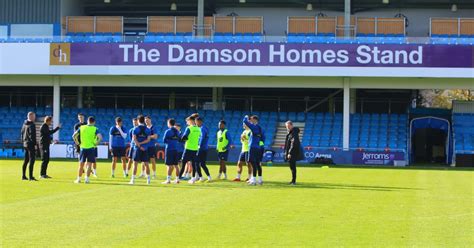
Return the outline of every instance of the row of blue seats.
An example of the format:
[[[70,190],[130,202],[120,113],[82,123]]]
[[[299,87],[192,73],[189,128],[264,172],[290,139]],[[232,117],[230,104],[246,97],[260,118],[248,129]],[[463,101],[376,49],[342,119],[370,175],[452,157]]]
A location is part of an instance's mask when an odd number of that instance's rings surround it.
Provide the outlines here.
[[[457,37],[464,38],[474,38],[474,34],[458,34],[460,35],[456,34],[432,34],[431,37],[434,38],[459,38]]]
[[[43,38],[37,37],[39,38],[26,38],[18,37],[0,38],[0,43],[64,43],[62,42],[69,43],[118,43],[123,41],[123,36],[65,36],[63,37],[58,37],[48,38],[50,37]]]
[[[453,126],[455,145],[455,152],[461,154],[474,154],[474,114],[459,114],[457,113],[453,115]]]
[[[371,119],[397,119],[402,118],[406,119],[408,115],[404,114],[396,114],[378,113],[366,113],[360,114],[362,113],[357,113],[355,114],[351,114],[351,118]]]
[[[98,35],[78,36],[65,36],[63,40],[63,42],[77,43],[118,43],[123,41],[123,37],[120,33],[119,35],[109,35],[111,36],[103,35]]]
[[[474,44],[474,37],[472,38],[431,38],[430,41],[431,44],[450,45],[459,45],[457,44],[464,45],[470,45]]]
[[[394,149],[406,149],[407,145],[406,141],[402,140],[356,140],[349,143],[351,148],[376,148],[383,149],[387,148]],[[342,141],[335,139],[313,139],[309,140],[303,140],[301,144],[305,147],[309,146],[318,147],[338,147],[342,146]],[[329,145],[323,145],[327,143]]]
[[[407,124],[404,122],[393,122],[395,123],[383,122],[381,121],[380,123],[374,122],[367,122],[351,123],[350,127],[354,130],[358,130],[362,129],[363,130],[367,130],[371,129],[371,130],[379,128],[386,129],[397,129],[401,127],[406,128]]]
[[[356,37],[405,37],[405,35],[403,34],[390,33],[384,34],[365,33],[358,33],[357,32]]]
[[[376,141],[368,141],[364,142],[350,142],[349,147],[352,148],[359,148],[363,149],[370,148],[376,148],[382,150],[387,149],[385,148],[394,149],[406,149],[407,145],[406,146],[406,142],[400,142]],[[303,141],[302,143],[303,147],[320,147],[324,148],[331,147],[341,147],[342,145],[342,141],[340,140],[313,140],[311,141]]]
[[[330,44],[334,43],[341,44],[419,44],[416,42],[410,42],[407,38],[403,37],[359,37],[347,39],[343,38],[330,37],[310,36],[290,36],[286,39],[288,43],[323,43]],[[426,43],[433,44],[466,45],[470,45],[474,44],[474,38],[432,38]]]
[[[405,35],[404,34],[400,34],[390,33],[385,34],[365,33],[358,33],[357,32],[356,37],[405,37]],[[288,37],[296,36],[303,37],[313,36],[328,37],[333,37],[337,36],[333,33],[329,32],[330,33],[288,33]]]
[[[335,33],[329,32],[320,32],[318,33],[288,33],[287,36],[290,37],[301,36],[299,37],[308,36],[313,36],[330,37],[335,37],[336,35]]]
[[[377,44],[403,44],[407,42],[405,37],[358,37],[354,38],[346,39],[342,37],[333,37],[311,36],[288,36],[287,41],[289,43],[326,43],[349,44],[358,44],[362,43]]]
[[[387,148],[394,149],[406,149],[407,131],[407,114],[351,114],[350,147],[355,148],[360,148],[383,149]],[[318,146],[323,147],[328,141],[331,145],[340,143],[342,135],[342,115],[338,114],[333,116],[319,115],[307,119],[305,127],[305,132],[302,141],[303,145]]]
[[[66,33],[66,36],[73,36],[77,37],[84,36],[122,36],[123,34],[119,32],[111,33],[113,32],[95,32],[97,33],[89,32],[70,32]]]
[[[71,114],[84,113],[94,114],[101,113],[105,114],[109,113],[118,114],[132,114],[148,113],[164,115],[170,114],[173,115],[179,114],[184,115],[188,115],[197,112],[207,115],[215,113],[218,113],[222,115],[239,114],[237,115],[248,114],[248,111],[230,110],[221,111],[205,110],[183,109],[176,109],[170,110],[166,109],[138,108],[116,108],[118,109],[110,108],[81,108],[83,109],[75,108],[62,108],[60,113],[67,113]],[[42,108],[26,107],[14,107],[10,108],[6,107],[0,107],[0,112],[16,112],[21,111],[38,110]],[[253,114],[262,115],[273,115],[277,116],[278,112],[256,111],[252,111]],[[280,112],[280,114],[284,114],[288,112]],[[51,108],[47,108],[47,110],[52,110]],[[309,115],[314,113],[308,113]],[[297,113],[295,112],[289,112],[292,113]]]
[[[178,35],[174,36],[148,35],[144,38],[144,43],[171,43],[175,42],[180,43],[208,43],[212,42],[217,43],[260,43],[264,41],[263,36],[221,36],[205,37],[185,36]]]
[[[281,42],[293,43],[316,44],[420,44],[447,45],[474,45],[474,38],[432,38],[423,42],[411,41],[404,37],[358,37],[349,39],[332,37],[310,36],[307,37],[293,36],[281,39]],[[146,43],[260,43],[265,41],[264,36],[215,36],[212,38],[204,38],[189,36],[146,36],[143,41]],[[0,38],[0,43],[84,43],[119,43],[124,41],[124,36],[67,36],[63,37],[43,38],[26,38],[16,37]],[[139,39],[130,42],[139,43],[143,42]]]

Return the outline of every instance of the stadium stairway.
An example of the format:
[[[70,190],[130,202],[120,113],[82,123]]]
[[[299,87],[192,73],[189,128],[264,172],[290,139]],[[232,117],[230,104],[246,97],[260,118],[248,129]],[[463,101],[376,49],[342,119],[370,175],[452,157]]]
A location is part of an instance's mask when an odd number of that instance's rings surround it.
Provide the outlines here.
[[[285,122],[280,122],[278,125],[276,130],[274,142],[272,146],[275,147],[281,147],[285,145],[285,143],[287,132],[285,124]],[[300,128],[300,140],[304,137],[305,123],[303,122],[293,122],[293,125],[296,127]]]

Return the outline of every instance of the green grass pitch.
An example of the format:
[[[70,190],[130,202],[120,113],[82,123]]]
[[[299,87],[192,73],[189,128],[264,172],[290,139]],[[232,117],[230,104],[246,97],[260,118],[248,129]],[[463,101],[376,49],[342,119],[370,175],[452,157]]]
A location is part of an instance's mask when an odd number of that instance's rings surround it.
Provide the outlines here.
[[[147,186],[142,178],[133,186],[127,185],[128,180],[121,178],[110,179],[110,162],[99,162],[98,167],[99,178],[91,178],[92,184],[73,184],[76,171],[76,162],[52,161],[49,172],[53,179],[34,182],[20,181],[21,160],[0,160],[1,194],[1,247],[235,247],[450,247],[474,247],[474,170],[442,170],[382,168],[340,168],[298,167],[299,185],[295,187],[288,186],[290,171],[285,167],[264,167],[264,186],[251,187],[228,181],[218,181],[208,184],[189,185],[185,183],[178,185],[160,185],[164,178],[165,168],[161,163],[158,168],[159,178]],[[235,176],[235,164],[228,167],[230,177]],[[210,168],[215,177],[218,168],[213,164]],[[39,162],[34,171],[39,172]]]

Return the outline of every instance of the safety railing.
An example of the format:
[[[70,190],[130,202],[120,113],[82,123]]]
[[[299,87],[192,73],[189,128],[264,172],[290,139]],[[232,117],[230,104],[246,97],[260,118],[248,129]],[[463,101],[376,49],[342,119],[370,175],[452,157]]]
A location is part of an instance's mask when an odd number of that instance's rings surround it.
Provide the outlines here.
[[[474,36],[474,18],[430,18],[430,29],[429,33],[431,37],[436,36],[443,37],[457,37],[455,36],[465,37]]]
[[[408,37],[392,35],[376,36],[363,36],[349,37],[325,36],[310,34],[290,34],[287,36],[269,36],[256,33],[215,33],[209,36],[210,26],[194,26],[195,30],[202,29],[204,35],[200,36],[192,32],[162,33],[153,33],[151,32],[146,35],[130,36],[119,33],[72,33],[62,36],[0,36],[0,43],[178,43],[226,43],[230,44],[235,43],[248,43],[252,44],[267,43],[271,43],[282,44],[286,43],[293,44],[372,44],[376,45],[393,44],[408,44],[457,45],[474,45],[474,36],[460,37]]]

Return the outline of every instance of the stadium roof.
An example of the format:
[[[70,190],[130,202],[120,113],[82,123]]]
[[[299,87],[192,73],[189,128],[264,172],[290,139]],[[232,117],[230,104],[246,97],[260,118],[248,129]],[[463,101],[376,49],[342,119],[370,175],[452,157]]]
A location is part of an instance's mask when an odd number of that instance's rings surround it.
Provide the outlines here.
[[[104,0],[87,0],[83,2],[86,14],[93,15],[111,15],[121,13],[121,15],[139,16],[156,15],[196,15],[197,7],[197,0],[162,0],[158,1],[154,0],[110,0],[110,3],[105,3]],[[263,7],[267,8],[271,7],[290,8],[305,8],[308,3],[312,4],[314,9],[319,10],[327,10],[344,11],[344,0],[319,0],[315,1],[295,0],[245,0],[245,3],[240,3],[239,0],[204,0],[205,4],[205,14],[210,15],[214,14],[218,8],[247,7]],[[452,4],[456,4],[459,9],[470,9],[474,8],[474,1],[469,0],[389,0],[389,4],[384,4],[381,0],[351,0],[352,13],[373,9],[388,8],[429,8],[450,9]],[[172,3],[176,3],[177,7],[177,11],[171,11],[170,7]]]

